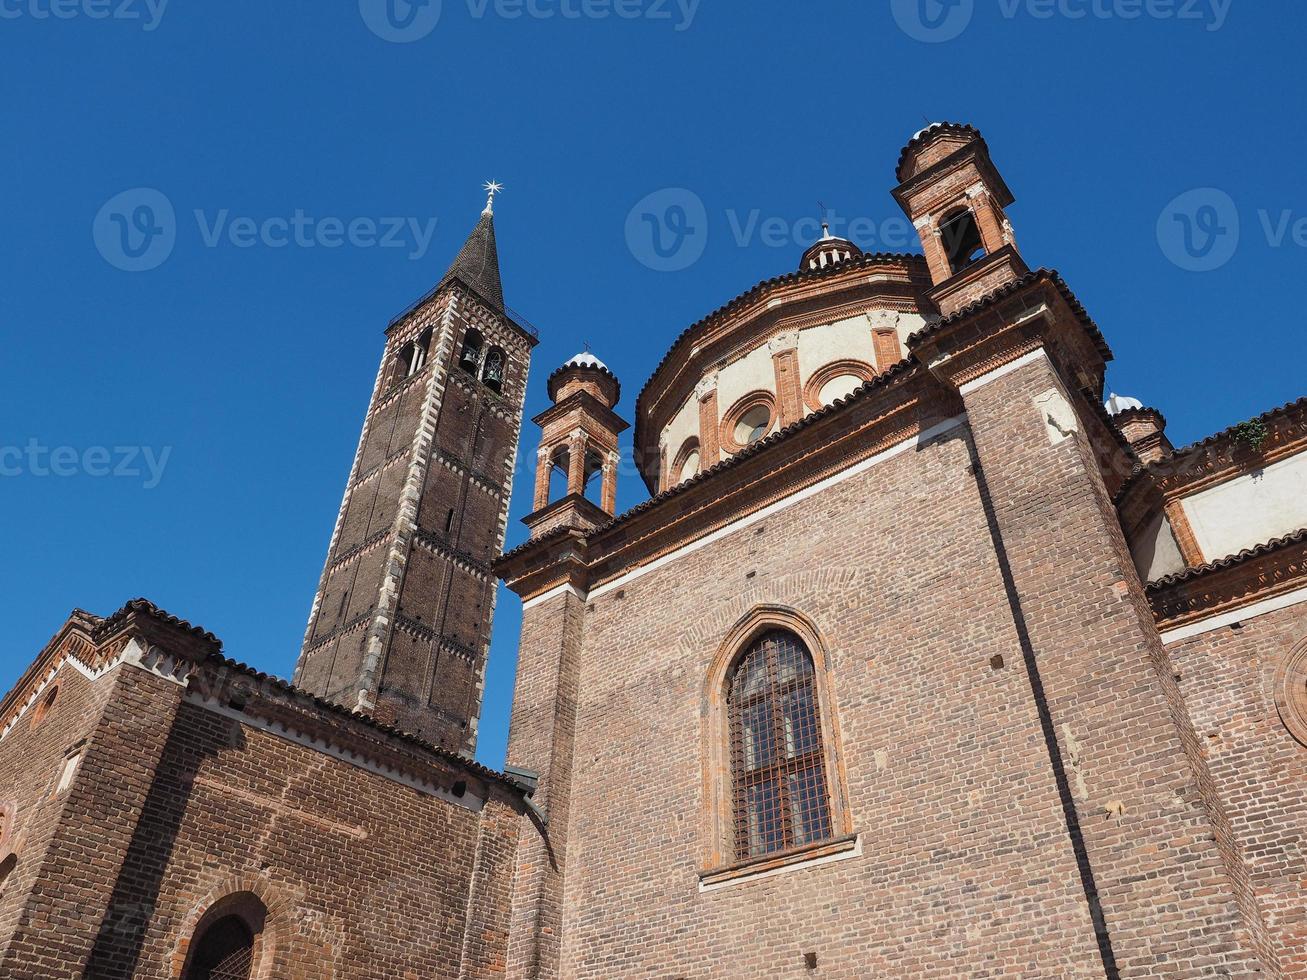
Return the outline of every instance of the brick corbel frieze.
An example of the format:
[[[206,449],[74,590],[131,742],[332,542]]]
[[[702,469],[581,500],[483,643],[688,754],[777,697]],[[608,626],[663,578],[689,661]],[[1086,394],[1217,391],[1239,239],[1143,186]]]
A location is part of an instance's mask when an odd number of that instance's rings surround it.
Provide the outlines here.
[[[1307,587],[1307,529],[1235,556],[1149,583],[1146,587],[1146,593],[1160,630],[1167,631]]]
[[[0,703],[0,737],[6,734],[18,718],[25,713],[66,662],[73,661],[88,678],[97,679],[121,664],[128,663],[179,684],[184,684],[194,667],[211,654],[221,651],[221,642],[210,633],[163,612],[147,600],[137,598],[106,619],[77,609],[36,658],[25,674]]]
[[[200,707],[220,712],[272,732],[313,745],[318,751],[329,751],[350,761],[371,763],[383,771],[461,799],[466,795],[485,801],[497,795],[511,799],[514,795],[487,771],[458,762],[418,739],[387,729],[270,677],[222,657],[213,657],[194,673],[188,686],[187,701]]]
[[[957,389],[1039,348],[1044,348],[1070,388],[1077,391],[1101,392],[1106,363],[1112,356],[1084,311],[1072,308],[1066,294],[1053,282],[1052,274],[1041,271],[1030,275],[950,317],[929,326],[909,338],[909,349],[945,383]]]
[[[1252,471],[1263,468],[1307,450],[1307,397],[1258,417],[1266,430],[1266,437],[1260,446],[1253,448],[1240,441],[1231,428],[1139,468],[1129,479],[1116,500],[1125,525],[1133,527],[1169,504]]]
[[[589,591],[590,579],[587,559],[588,545],[587,534],[574,528],[563,526],[552,530],[507,554],[494,563],[496,574],[525,601],[560,587],[570,587],[583,596]]]

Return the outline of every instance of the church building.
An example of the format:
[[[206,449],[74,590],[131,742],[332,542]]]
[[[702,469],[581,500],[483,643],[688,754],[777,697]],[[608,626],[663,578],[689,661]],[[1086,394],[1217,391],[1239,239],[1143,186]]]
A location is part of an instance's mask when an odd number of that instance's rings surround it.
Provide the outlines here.
[[[1307,977],[1307,397],[1179,449],[1160,410],[1106,389],[1109,341],[1057,272],[1028,265],[1010,215],[1015,199],[976,128],[939,122],[915,134],[899,156],[892,194],[920,234],[922,254],[870,254],[827,230],[786,273],[757,284],[679,334],[628,408],[601,352],[580,354],[548,375],[548,400],[519,448],[535,332],[504,305],[491,199],[464,247],[433,290],[391,325],[291,683],[230,660],[216,637],[139,598],[106,617],[76,609],[0,704],[0,977],[220,980],[1014,977]],[[473,762],[498,581],[520,597],[523,614],[506,770]],[[533,506],[521,544],[504,553],[515,462],[523,451],[534,463]],[[619,439],[630,426],[647,501],[618,514]]]

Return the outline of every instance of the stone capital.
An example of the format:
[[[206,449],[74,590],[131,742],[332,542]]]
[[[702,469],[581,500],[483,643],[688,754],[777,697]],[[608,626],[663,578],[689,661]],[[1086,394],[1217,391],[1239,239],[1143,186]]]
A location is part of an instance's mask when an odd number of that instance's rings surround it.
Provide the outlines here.
[[[769,351],[774,354],[797,348],[798,342],[798,330],[790,330],[777,335],[769,339],[768,344]]]
[[[879,330],[896,329],[902,316],[898,311],[886,310],[869,311],[866,316],[873,330]]]
[[[719,376],[718,372],[714,371],[706,375],[697,383],[695,391],[697,399],[702,401],[717,390],[718,386]]]

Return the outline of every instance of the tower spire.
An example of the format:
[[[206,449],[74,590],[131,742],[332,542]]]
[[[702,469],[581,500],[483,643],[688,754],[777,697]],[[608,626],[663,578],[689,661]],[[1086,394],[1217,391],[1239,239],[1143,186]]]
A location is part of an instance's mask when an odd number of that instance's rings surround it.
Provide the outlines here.
[[[503,312],[504,304],[494,224],[493,204],[495,195],[504,190],[502,185],[492,181],[485,185],[488,195],[486,206],[481,215],[480,219],[442,280],[441,285],[455,277],[474,291],[496,311]]]

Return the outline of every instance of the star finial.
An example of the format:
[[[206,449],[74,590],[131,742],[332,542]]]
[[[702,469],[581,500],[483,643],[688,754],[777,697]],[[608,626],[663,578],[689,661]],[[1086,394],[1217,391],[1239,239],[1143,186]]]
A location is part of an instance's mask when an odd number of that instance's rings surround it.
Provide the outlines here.
[[[489,215],[493,215],[493,211],[494,199],[496,195],[504,190],[504,185],[496,181],[492,180],[484,184],[484,188],[488,193],[487,202],[483,214]]]

